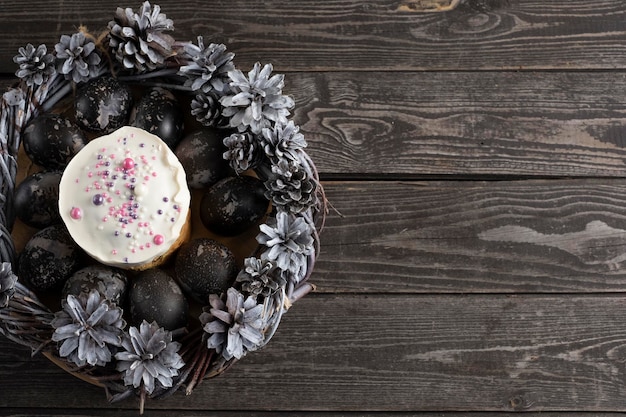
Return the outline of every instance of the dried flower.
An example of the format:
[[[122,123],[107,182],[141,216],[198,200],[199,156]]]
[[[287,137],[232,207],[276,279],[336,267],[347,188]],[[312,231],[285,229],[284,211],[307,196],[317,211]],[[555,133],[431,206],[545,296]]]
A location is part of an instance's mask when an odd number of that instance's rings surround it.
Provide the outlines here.
[[[178,74],[187,77],[185,85],[189,87],[194,91],[201,91],[207,94],[213,92],[220,95],[224,94],[228,89],[229,80],[228,72],[235,68],[232,62],[234,54],[226,51],[226,46],[222,44],[216,44],[212,43],[205,47],[202,36],[198,36],[198,46],[191,43],[186,44],[184,48],[184,53],[191,62],[187,65],[181,66]]]
[[[11,262],[2,262],[0,269],[0,309],[7,307],[9,302],[11,298],[15,292],[15,285],[17,282],[17,277],[12,271]]]
[[[247,78],[240,70],[231,70],[228,74],[231,80],[229,85],[231,91],[219,100],[224,107],[223,115],[230,118],[230,126],[242,132],[249,128],[252,133],[259,134],[263,128],[271,126],[272,122],[279,123],[287,123],[286,117],[290,114],[289,110],[295,105],[293,99],[282,94],[282,89],[284,85],[284,75],[280,74],[270,76],[273,69],[272,64],[267,64],[261,69],[260,64],[256,63]]]
[[[280,270],[276,270],[271,262],[266,259],[261,259],[253,257],[249,257],[244,260],[244,267],[237,276],[236,281],[242,284],[241,290],[253,296],[261,295],[267,297],[273,294],[286,285],[286,280]]]
[[[124,384],[138,388],[142,384],[148,394],[152,393],[157,386],[168,388],[172,386],[173,378],[184,365],[182,357],[177,353],[181,346],[179,342],[172,341],[172,336],[170,332],[159,326],[155,322],[149,323],[144,320],[139,328],[131,327],[129,332],[123,340],[122,345],[125,350],[116,354],[117,364],[117,370],[124,372]]]
[[[52,341],[63,342],[59,349],[60,356],[67,358],[79,366],[83,366],[87,364],[94,366],[102,366],[109,362],[112,357],[111,346],[121,346],[123,330],[126,324],[122,317],[122,309],[100,295],[98,291],[94,290],[87,294],[83,293],[76,297],[70,294],[63,303],[63,310],[57,312],[51,323],[55,330],[52,336]]]
[[[209,349],[214,349],[227,360],[234,358],[240,359],[249,351],[257,350],[262,344],[264,338],[263,331],[266,326],[263,316],[264,304],[257,304],[255,297],[250,296],[244,299],[243,295],[232,287],[227,290],[225,304],[218,295],[211,294],[209,298],[210,307],[208,312],[203,313],[200,317],[204,331],[209,334],[207,345]]]
[[[224,159],[228,160],[231,167],[238,173],[240,173],[256,166],[257,160],[255,151],[256,149],[256,142],[250,133],[245,132],[243,133],[235,133],[227,137],[223,140],[223,144],[227,147],[227,151],[223,155]]]
[[[85,81],[98,75],[100,68],[101,59],[93,39],[86,37],[83,32],[78,32],[70,36],[68,35],[62,35],[59,42],[55,46],[56,55],[58,62],[58,71],[62,74],[64,74],[66,79],[70,79],[77,83]]]
[[[39,85],[43,84],[49,77],[55,73],[55,60],[54,55],[48,53],[46,45],[42,44],[35,48],[32,44],[28,43],[25,47],[20,47],[18,51],[18,55],[14,56],[13,61],[20,66],[15,75],[24,80],[28,86]]]
[[[268,247],[270,249],[262,253],[261,258],[271,261],[281,270],[290,272],[293,280],[297,283],[303,278],[306,273],[307,263],[307,256],[313,253],[314,249],[314,242],[311,225],[302,217],[289,214],[283,211],[278,211],[275,219],[271,219],[268,223],[260,226],[260,232],[256,238],[259,243]]]
[[[160,12],[160,6],[156,5],[152,7],[149,1],[145,1],[137,14],[130,8],[117,8],[114,19],[107,24],[110,30],[109,37],[109,45],[116,59],[122,64],[125,69],[134,70],[139,73],[154,70],[164,66],[165,59],[173,55],[174,38],[164,32],[174,30],[173,21]]]

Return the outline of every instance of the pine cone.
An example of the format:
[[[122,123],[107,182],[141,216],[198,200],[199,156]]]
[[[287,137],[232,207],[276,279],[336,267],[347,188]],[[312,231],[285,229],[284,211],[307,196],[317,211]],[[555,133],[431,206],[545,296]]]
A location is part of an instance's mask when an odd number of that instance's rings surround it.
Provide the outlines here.
[[[63,342],[59,349],[59,356],[67,358],[79,366],[84,366],[88,364],[94,366],[103,366],[111,360],[112,356],[111,346],[121,346],[123,330],[126,324],[122,317],[122,309],[111,302],[102,297],[98,291],[94,290],[87,294],[82,293],[77,297],[69,294],[63,304],[63,310],[57,312],[51,323],[55,330],[52,336],[52,341]]]
[[[181,66],[178,74],[187,77],[185,85],[189,87],[194,91],[201,91],[207,94],[213,92],[216,94],[222,95],[227,92],[229,80],[228,72],[235,68],[232,62],[234,55],[233,53],[226,53],[226,46],[222,44],[216,44],[212,43],[207,47],[204,46],[203,37],[199,36],[197,46],[191,43],[184,46],[184,53],[191,62],[187,65]]]
[[[100,71],[100,64],[102,61],[93,39],[86,37],[83,32],[78,32],[70,36],[66,35],[62,35],[59,42],[55,46],[56,55],[58,63],[58,71],[62,74],[64,74],[66,79],[70,79],[77,83],[88,80],[97,76]]]
[[[286,280],[280,272],[275,270],[273,264],[266,259],[260,259],[253,257],[244,259],[244,267],[237,276],[236,281],[242,284],[242,290],[252,296],[257,296],[261,295],[267,297],[273,294],[286,285]]]
[[[11,263],[7,262],[3,262],[0,267],[0,309],[7,307],[9,302],[11,298],[15,292],[15,286],[17,282],[17,276],[12,272]]]
[[[174,30],[172,19],[167,19],[166,14],[160,13],[160,6],[155,5],[153,9],[147,0],[142,6],[138,14],[130,8],[118,8],[113,21],[109,22],[108,26],[110,30],[109,37],[109,45],[116,59],[122,64],[125,69],[141,73],[163,67],[166,59],[174,54],[173,48],[174,38],[163,32]]]
[[[305,276],[307,269],[307,256],[313,253],[314,249],[313,229],[306,221],[303,217],[297,217],[289,214],[283,211],[278,211],[275,219],[270,219],[269,223],[260,225],[260,232],[255,239],[262,245],[264,245],[269,249],[261,254],[261,259],[267,259],[282,270],[291,273],[291,278],[297,283]]]
[[[295,125],[293,121],[290,121],[286,124],[277,123],[271,128],[266,128],[262,129],[262,146],[267,156],[276,164],[282,159],[286,158],[295,161],[299,160],[299,153],[301,149],[305,148],[307,144],[303,134],[299,132],[299,127]]]
[[[264,304],[257,304],[254,297],[247,297],[244,301],[244,296],[232,287],[227,290],[225,304],[218,295],[211,294],[209,298],[210,306],[209,311],[201,314],[200,318],[204,331],[208,333],[207,345],[209,349],[214,349],[227,360],[234,358],[240,359],[249,351],[257,350],[264,340],[263,329],[267,326],[263,318]]]
[[[251,134],[247,133],[235,133],[223,139],[223,144],[227,147],[227,151],[223,155],[224,159],[228,160],[231,167],[238,173],[240,173],[256,166],[257,162],[255,141]]]
[[[45,44],[41,44],[36,48],[30,43],[25,46],[18,49],[19,55],[14,56],[13,61],[20,66],[15,75],[24,80],[28,86],[39,85],[43,84],[49,77],[55,73],[55,59],[54,55],[47,53],[47,48]]]
[[[231,80],[229,85],[231,91],[219,100],[224,107],[223,115],[230,118],[230,126],[236,128],[240,133],[249,129],[254,134],[259,134],[263,128],[271,126],[272,122],[286,124],[289,111],[294,105],[293,99],[282,94],[282,89],[284,85],[284,74],[270,76],[273,69],[272,64],[266,64],[262,70],[258,62],[249,73],[247,78],[240,70],[231,70],[228,74]]]
[[[318,200],[317,193],[317,184],[304,169],[288,160],[284,159],[272,167],[273,174],[264,182],[266,189],[265,196],[272,201],[273,205],[283,210],[293,213],[300,213],[317,204]]]
[[[191,114],[195,117],[197,121],[208,127],[218,125],[221,118],[220,104],[212,94],[199,93],[191,100]]]
[[[122,344],[125,351],[119,352],[115,355],[118,371],[125,372],[124,379],[124,384],[138,388],[142,384],[149,395],[158,385],[163,388],[168,388],[172,386],[173,378],[184,365],[182,358],[178,353],[181,344],[172,340],[171,332],[165,330],[154,322],[150,323],[143,321],[139,328],[131,327]]]

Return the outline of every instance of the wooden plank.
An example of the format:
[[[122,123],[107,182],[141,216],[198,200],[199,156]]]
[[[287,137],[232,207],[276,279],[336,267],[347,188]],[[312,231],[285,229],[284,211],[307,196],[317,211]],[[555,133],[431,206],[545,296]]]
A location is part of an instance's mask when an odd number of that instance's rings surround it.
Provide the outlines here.
[[[316,294],[301,300],[286,316],[276,336],[264,351],[251,354],[220,378],[204,383],[189,397],[178,395],[149,404],[150,408],[195,410],[362,411],[538,411],[578,411],[611,412],[626,411],[623,399],[626,382],[623,366],[626,304],[621,296],[555,296],[453,295],[352,295],[340,296]],[[102,392],[68,376],[39,360],[33,362],[0,362],[0,407],[32,407],[33,395],[37,397],[37,406],[69,409],[134,408],[137,401],[128,400],[115,407],[105,404]],[[3,339],[1,353],[11,349]]]
[[[623,24],[626,6],[621,0],[606,0],[590,2],[585,0],[521,1],[499,1],[467,0],[454,10],[441,13],[423,13],[419,7],[407,7],[420,2],[391,0],[377,1],[344,0],[338,1],[232,1],[222,5],[205,7],[192,0],[163,0],[159,2],[167,16],[175,20],[177,40],[194,40],[197,35],[204,35],[208,40],[226,43],[238,56],[238,61],[245,69],[257,61],[272,62],[281,70],[306,71],[366,70],[391,71],[414,69],[420,70],[521,69],[626,68],[626,57],[621,46],[626,30]],[[62,34],[72,34],[81,23],[95,31],[105,29],[117,6],[138,8],[138,2],[100,1],[75,1],[53,2],[33,0],[25,7],[20,3],[4,3],[0,21],[0,72],[14,73],[12,58],[19,47],[27,43],[46,43],[52,48]]]
[[[360,411],[354,412],[348,411],[344,412],[288,411],[260,411],[256,412],[244,411],[217,411],[195,410],[191,411],[183,410],[149,410],[149,417],[169,417],[173,415],[180,417],[510,417],[510,413],[502,412],[409,412],[367,412]],[[39,417],[65,417],[70,416],[77,417],[94,416],[93,409],[78,410],[68,409],[20,409],[11,408],[2,410],[6,417],[22,417],[26,415],[35,415]],[[575,413],[569,412],[565,413],[553,412],[526,412],[523,417],[623,417],[622,413]],[[99,417],[137,417],[137,410],[97,410]]]
[[[551,293],[624,292],[626,249],[626,181],[621,179],[603,180],[547,180],[499,182],[325,182],[327,197],[332,207],[321,235],[322,249],[312,277],[320,292],[385,293],[492,293],[545,292]]]
[[[291,73],[287,75],[285,92],[297,100],[294,121],[299,124],[309,143],[308,150],[323,177],[336,179],[369,177],[404,178],[462,177],[470,178],[569,177],[625,177],[626,173],[626,110],[622,102],[626,94],[626,76],[621,72],[523,73],[442,72],[438,73]]]
[[[308,151],[325,177],[341,178],[385,175],[398,178],[465,176],[473,178],[481,177],[626,176],[626,109],[622,103],[626,93],[626,76],[616,72],[534,72],[526,73],[470,72],[414,73],[362,73],[288,74],[285,89],[297,99],[294,120],[301,125],[309,144]]]

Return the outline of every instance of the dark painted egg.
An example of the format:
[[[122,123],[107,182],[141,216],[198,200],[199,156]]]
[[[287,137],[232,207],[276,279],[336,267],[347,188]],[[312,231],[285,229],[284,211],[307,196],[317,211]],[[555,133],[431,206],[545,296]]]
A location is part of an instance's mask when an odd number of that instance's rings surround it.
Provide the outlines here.
[[[140,273],[132,279],[129,291],[129,303],[131,316],[133,324],[138,325],[144,320],[150,322],[155,321],[162,327],[168,330],[175,330],[186,326],[189,308],[187,300],[175,280],[165,272],[159,269],[150,269]]]
[[[243,233],[255,224],[266,212],[270,202],[265,198],[264,193],[265,188],[262,181],[254,177],[242,175],[223,179],[212,186],[204,193],[200,205],[200,218],[204,226],[211,231],[223,236],[233,236]]]
[[[48,227],[34,234],[26,244],[19,258],[19,277],[26,285],[35,290],[47,290],[61,285],[76,271],[80,268],[83,254],[81,249],[74,242],[63,224],[56,224]]]
[[[182,245],[178,252],[175,262],[175,268],[177,279],[184,291],[199,302],[204,304],[208,303],[209,294],[220,294],[225,291],[231,286],[237,275],[237,269],[234,256],[228,247],[214,240],[207,238],[197,238]]]
[[[158,87],[150,90],[143,96],[137,104],[131,120],[131,125],[140,128],[153,134],[160,138],[173,150],[181,139],[183,134],[184,122],[184,114],[181,106],[176,98],[170,91]]]
[[[29,226],[41,229],[61,221],[58,207],[59,185],[62,174],[60,171],[43,171],[31,175],[24,179],[17,187],[14,196],[14,206],[17,217],[23,222]]]
[[[27,124],[23,133],[23,140],[24,150],[26,154],[34,163],[50,170],[54,170],[63,169],[71,159],[75,155],[86,145],[87,140],[80,128],[67,119],[59,115],[53,114],[45,114],[37,117]]]
[[[195,189],[200,189],[211,185],[230,174],[230,168],[228,162],[222,157],[225,150],[222,142],[224,134],[218,130],[210,129],[205,129],[193,133],[183,138],[176,148],[175,153],[182,165],[186,174],[189,187]]]
[[[90,265],[75,272],[65,283],[62,291],[64,299],[70,294],[77,296],[82,293],[89,294],[92,290],[96,290],[105,298],[119,305],[124,301],[125,297],[128,279],[126,275],[122,270],[102,265]]]
[[[82,86],[77,92],[75,100],[75,113],[76,123],[81,127],[87,130],[100,133],[109,133],[127,124],[132,107],[132,98],[129,88],[114,78],[109,76],[104,76],[89,81]]]

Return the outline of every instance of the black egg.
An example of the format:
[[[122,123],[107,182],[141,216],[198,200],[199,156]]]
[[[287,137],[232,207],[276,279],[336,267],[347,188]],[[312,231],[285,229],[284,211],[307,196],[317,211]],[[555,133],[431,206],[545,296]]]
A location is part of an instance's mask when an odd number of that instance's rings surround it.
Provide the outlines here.
[[[77,124],[81,127],[93,132],[104,133],[109,133],[127,124],[132,107],[132,100],[131,93],[128,87],[122,84],[114,78],[109,76],[104,76],[89,81],[82,86],[77,92],[75,100],[75,116]]]
[[[14,206],[17,217],[23,222],[29,226],[41,229],[61,221],[58,207],[59,185],[61,179],[62,173],[58,171],[43,171],[31,175],[24,179],[17,187],[14,196]]]
[[[87,141],[82,131],[69,120],[59,115],[51,114],[45,114],[37,117],[27,124],[23,133],[23,140],[24,150],[26,154],[34,163],[50,170],[63,169],[71,159],[75,155],[86,145]]]
[[[197,189],[203,188],[211,185],[230,174],[230,168],[228,162],[222,157],[225,150],[223,143],[223,135],[219,130],[206,129],[195,132],[183,138],[174,151],[184,169],[187,177],[187,181],[190,188]]]
[[[159,137],[172,149],[174,149],[182,137],[184,125],[184,114],[181,106],[173,94],[167,90],[158,87],[150,90],[143,96],[137,104],[132,117],[131,125],[140,128]]]
[[[236,278],[237,270],[235,259],[231,251],[224,245],[214,240],[207,238],[197,238],[182,245],[178,252],[175,262],[176,276],[184,291],[201,303],[208,304],[209,294],[220,294],[228,289]]]
[[[92,290],[96,290],[105,298],[120,306],[125,297],[128,278],[122,270],[102,265],[91,265],[77,271],[66,281],[62,292],[64,298],[71,294],[78,297],[80,293],[89,294]]]
[[[82,251],[74,242],[63,224],[56,224],[48,227],[34,234],[26,244],[19,258],[19,276],[31,289],[40,290],[47,290],[58,286],[65,282],[81,265]]]
[[[177,283],[164,271],[157,269],[150,269],[142,272],[132,279],[129,291],[129,298],[130,312],[133,324],[138,325],[144,320],[150,322],[155,321],[162,327],[168,330],[174,330],[186,326],[189,307],[186,299]]]
[[[224,178],[212,186],[204,193],[200,205],[200,218],[204,226],[211,231],[223,236],[233,236],[243,233],[251,227],[266,213],[269,203],[264,194],[265,189],[262,181],[254,177],[248,176],[237,176]]]

